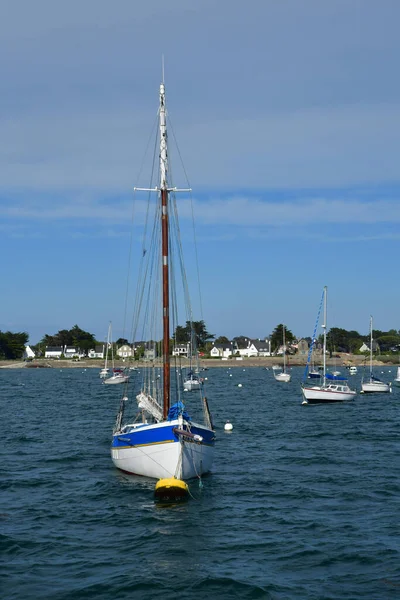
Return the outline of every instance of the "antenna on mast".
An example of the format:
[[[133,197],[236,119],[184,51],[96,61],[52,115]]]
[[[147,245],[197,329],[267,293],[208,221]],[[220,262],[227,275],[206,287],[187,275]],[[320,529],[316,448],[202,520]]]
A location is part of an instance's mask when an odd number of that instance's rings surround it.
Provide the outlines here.
[[[165,83],[164,72],[164,54],[162,54],[162,83]]]

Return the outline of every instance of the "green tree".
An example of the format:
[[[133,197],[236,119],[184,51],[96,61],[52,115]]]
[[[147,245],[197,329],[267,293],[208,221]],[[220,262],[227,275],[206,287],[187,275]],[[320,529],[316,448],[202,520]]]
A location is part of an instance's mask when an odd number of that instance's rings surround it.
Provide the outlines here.
[[[175,343],[178,344],[192,342],[193,346],[198,349],[203,349],[208,341],[214,339],[215,335],[209,333],[203,320],[199,321],[186,321],[185,327],[177,325],[174,335]]]
[[[271,351],[274,352],[279,349],[279,348],[283,343],[283,332],[284,324],[280,324],[275,327],[270,337],[271,343]],[[285,327],[285,345],[292,343],[294,341],[295,337],[291,331],[291,330]]]
[[[215,341],[216,344],[229,344],[230,342],[230,340],[225,336],[219,336]]]
[[[57,334],[51,335],[46,334],[38,344],[43,347],[50,346],[75,346],[87,352],[96,345],[96,340],[93,334],[81,329],[78,325],[74,325],[70,330],[61,330],[56,333]]]
[[[178,325],[175,330],[174,337],[175,343],[178,344],[184,344],[189,342],[190,340],[190,330],[189,330],[185,327]]]
[[[5,332],[0,332],[0,358],[7,360],[19,359],[23,357],[24,349],[25,351],[25,345],[28,341],[29,337],[28,333],[24,332],[13,333],[9,331]]]

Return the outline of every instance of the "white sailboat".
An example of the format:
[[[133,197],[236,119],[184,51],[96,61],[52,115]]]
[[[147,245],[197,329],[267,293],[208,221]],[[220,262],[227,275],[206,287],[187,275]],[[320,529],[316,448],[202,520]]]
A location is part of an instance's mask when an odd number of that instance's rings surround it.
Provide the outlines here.
[[[394,382],[396,386],[400,386],[400,366],[398,366],[397,369],[397,374],[395,380],[394,378]]]
[[[105,362],[104,367],[100,370],[99,375],[100,379],[104,379],[109,376],[110,368],[109,370],[108,363],[108,351],[110,346],[111,334],[111,323],[110,321],[108,329],[106,345],[105,350]]]
[[[277,370],[279,369],[274,369],[273,371],[275,380],[281,382],[290,382],[291,380],[291,374],[286,371],[286,355],[285,332],[285,327],[283,324],[283,369]]]
[[[183,383],[183,387],[185,391],[190,391],[199,390],[203,383],[203,378],[199,377],[199,373],[198,354],[195,341],[195,332],[191,331],[190,354],[190,362],[189,371],[184,378]],[[195,366],[193,366],[193,350],[196,357]]]
[[[372,363],[373,343],[373,318],[371,315],[370,320],[370,364],[369,375],[366,379],[362,378],[361,387],[361,393],[389,393],[392,391],[390,383],[386,383],[382,381],[378,378],[373,375]]]
[[[308,371],[308,378],[311,379],[320,379],[321,375],[320,371],[315,367],[313,352],[312,351],[311,358],[311,363],[310,367]],[[313,342],[313,346],[314,344],[316,342]]]
[[[138,305],[138,316],[141,308],[149,328],[158,327],[162,332],[162,350],[163,362],[160,375],[152,375],[157,365],[142,369],[142,386],[136,400],[139,411],[136,418],[129,417],[124,421],[130,399],[127,395],[123,394],[113,433],[111,455],[114,465],[124,472],[175,482],[201,476],[211,469],[214,454],[215,434],[207,400],[203,394],[203,386],[194,394],[190,395],[191,404],[187,410],[182,400],[183,392],[180,377],[181,370],[176,367],[171,372],[170,342],[172,321],[177,319],[177,292],[174,285],[177,281],[180,267],[185,299],[188,303],[186,280],[182,259],[176,203],[174,193],[178,191],[190,192],[190,190],[179,190],[169,185],[168,168],[165,86],[162,81],[159,91],[159,184],[145,191],[157,192],[157,206],[154,212],[156,226],[145,229],[144,234],[150,237],[144,248],[151,248],[150,252],[143,252],[142,259],[144,267],[137,272],[143,276],[137,289],[146,290],[147,300]],[[177,266],[172,270],[170,260],[173,256],[177,257]],[[172,482],[178,496],[183,488]],[[150,339],[160,339],[155,332]],[[181,306],[189,307],[185,301]],[[162,272],[155,272],[158,267]]]
[[[112,327],[110,322],[108,331],[106,353],[105,363],[105,367],[100,372],[100,377],[103,378],[103,383],[109,385],[123,384],[129,382],[129,375],[121,368],[115,367],[114,353],[114,349],[112,341]],[[112,368],[111,373],[108,367],[108,352],[111,347],[111,358]]]
[[[324,316],[324,321],[322,325],[323,333],[323,380],[320,386],[311,386],[302,384],[303,404],[315,404],[334,403],[352,400],[356,396],[357,392],[349,388],[346,378],[327,373],[326,364],[326,351],[327,317],[327,286],[325,286],[323,294]],[[307,373],[308,364],[306,370]]]
[[[200,389],[200,388],[203,383],[203,379],[198,376],[197,374],[192,371],[189,371],[183,382],[183,387],[185,391],[192,391]]]

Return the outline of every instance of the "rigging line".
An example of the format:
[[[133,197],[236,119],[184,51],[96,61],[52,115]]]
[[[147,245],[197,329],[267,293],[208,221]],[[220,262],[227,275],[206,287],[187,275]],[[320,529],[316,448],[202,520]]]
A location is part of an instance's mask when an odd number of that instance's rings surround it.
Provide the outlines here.
[[[142,279],[143,271],[143,266],[146,253],[145,243],[147,238],[147,234],[149,219],[149,214],[151,202],[151,192],[148,192],[144,228],[142,238],[142,244],[141,259],[139,265],[138,281],[136,290],[133,315],[137,314],[138,304],[138,297]],[[150,177],[150,182],[149,187],[151,190],[153,181],[155,177],[155,167],[157,152],[158,134],[156,133],[154,142],[152,166]],[[131,337],[134,342],[133,327],[133,320],[132,318],[131,329]],[[158,122],[158,112],[156,117],[155,124]],[[151,136],[153,136],[155,127],[153,124],[153,130]],[[150,143],[150,139],[145,153],[147,154],[147,149]],[[133,226],[132,228],[132,235],[133,233]]]
[[[146,280],[152,281],[148,277],[149,269],[152,273],[152,259],[154,262],[154,248],[157,248],[157,232],[156,221],[153,227],[152,235],[149,241],[149,246],[150,246],[147,258],[143,257],[143,264],[145,264],[144,273],[141,269],[140,279],[137,286],[137,290],[134,313],[133,314],[131,328],[131,337],[135,337],[137,332],[146,286]],[[160,210],[158,206],[156,206],[156,218],[158,218]]]
[[[176,347],[176,340],[175,335],[176,327],[178,324],[178,310],[177,291],[175,269],[175,260],[174,262],[175,249],[172,244],[170,253],[171,259],[170,267],[171,285],[171,316],[173,336],[173,347]],[[181,390],[179,384],[179,378],[177,372],[177,366],[176,355],[174,355],[173,363],[175,370],[175,379],[174,377],[175,385],[175,395],[177,400],[181,400]]]
[[[127,280],[126,285],[125,303],[124,308],[123,329],[123,333],[122,337],[126,336],[125,335],[126,322],[127,314],[127,310],[129,290],[130,275],[131,269],[131,264],[133,241],[133,231],[135,200],[136,196],[134,191],[132,207],[131,224],[131,231],[129,247],[128,258]],[[139,170],[137,177],[137,181],[139,181],[144,167],[145,161],[150,144],[152,138],[156,129],[158,120],[158,114],[154,121],[152,129],[147,142],[145,150]],[[154,156],[153,158],[153,165],[154,163]]]
[[[179,261],[182,278],[182,282],[187,316],[191,324],[193,322],[192,309],[190,299],[189,289],[183,255],[183,251],[181,238],[179,225],[179,221],[177,207],[176,197],[174,195],[172,204],[173,208],[173,212],[172,210],[174,224],[176,233],[175,237],[176,239],[176,245]]]
[[[324,288],[322,295],[319,308],[315,325],[313,333],[312,342],[311,342],[308,354],[307,361],[303,377],[303,383],[306,380],[311,356],[315,344],[316,338],[316,332],[318,327],[319,321],[324,299],[325,290]]]
[[[201,320],[203,320],[203,309],[201,289],[200,280],[200,274],[198,256],[197,243],[195,222],[194,215],[193,200],[193,196],[191,192],[189,192],[191,209],[192,218],[193,234],[195,254],[196,265],[197,273],[197,279],[199,296],[200,310]],[[171,120],[167,114],[169,128],[171,129],[173,138],[175,143],[178,154],[185,177],[188,188],[192,188],[191,187],[189,180],[185,167],[178,143]]]

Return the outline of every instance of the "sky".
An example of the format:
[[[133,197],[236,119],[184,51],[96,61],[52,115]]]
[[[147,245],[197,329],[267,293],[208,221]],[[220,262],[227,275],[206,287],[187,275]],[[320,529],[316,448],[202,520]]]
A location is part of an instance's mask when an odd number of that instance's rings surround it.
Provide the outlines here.
[[[399,0],[248,0],[172,0],[166,1],[96,0],[2,0],[0,26],[0,237],[2,289],[0,331],[28,331],[30,344],[77,324],[103,341],[111,319],[115,338],[124,334],[128,258],[133,220],[133,250],[140,251],[139,231],[144,219],[140,200],[132,220],[133,187],[147,185],[141,166],[157,114],[162,54],[164,58],[168,111],[180,152],[192,191],[202,301],[193,289],[194,320],[204,319],[208,330],[216,335],[264,337],[282,322],[298,337],[312,335],[323,286],[328,285],[328,327],[341,327],[368,335],[370,314],[377,330],[400,329],[398,314],[400,283],[397,277],[400,235],[400,101],[400,81],[397,74],[400,55]],[[194,266],[191,202],[186,193],[178,198],[183,240],[192,273]],[[183,170],[174,171],[174,185],[188,186]]]

